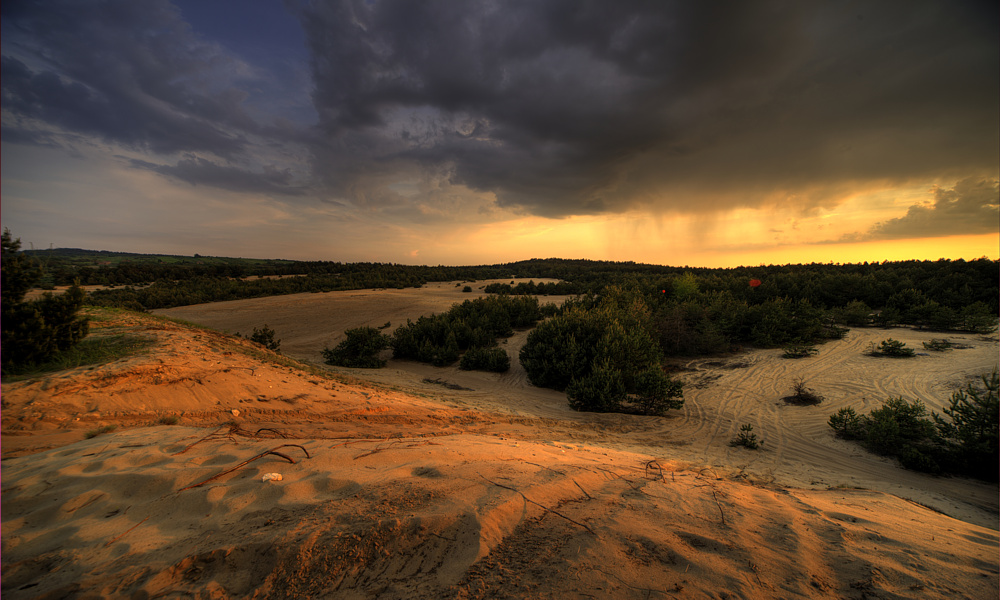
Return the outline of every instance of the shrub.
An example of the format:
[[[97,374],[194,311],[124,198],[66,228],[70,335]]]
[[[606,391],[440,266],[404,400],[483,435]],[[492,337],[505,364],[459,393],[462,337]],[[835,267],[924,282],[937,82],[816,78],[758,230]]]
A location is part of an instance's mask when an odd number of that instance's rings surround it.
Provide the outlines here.
[[[680,409],[683,405],[682,384],[669,378],[660,367],[651,367],[637,376],[636,380],[635,393],[628,395],[627,400],[629,407],[635,412],[646,415],[662,415],[669,409]]]
[[[396,329],[392,338],[393,355],[397,358],[412,359],[441,366],[453,363],[458,360],[461,352],[474,348],[482,348],[494,346],[498,337],[508,337],[513,334],[513,328],[532,326],[540,317],[537,299],[530,297],[513,297],[504,295],[468,300],[454,306],[446,313],[429,317],[423,316]]]
[[[823,398],[817,394],[810,388],[808,388],[802,378],[797,378],[793,384],[793,394],[782,399],[787,403],[802,405],[813,405],[821,403]]]
[[[857,416],[852,409],[843,409],[829,418],[829,424],[841,438],[857,440],[868,449],[879,454],[895,455],[905,468],[934,473],[950,473],[971,476],[996,481],[1000,470],[1000,434],[1000,402],[998,398],[998,376],[996,370],[990,375],[981,376],[982,387],[971,385],[952,394],[949,406],[942,410],[948,419],[936,414],[930,414],[919,400],[908,402],[901,398],[891,398],[881,407],[867,415]]]
[[[629,412],[658,415],[670,408],[680,408],[683,404],[681,384],[673,381],[662,372],[662,351],[652,335],[651,314],[635,288],[608,286],[599,300],[589,297],[566,303],[562,314],[540,324],[530,335],[519,356],[532,385],[566,391],[570,406],[576,410],[599,412]]]
[[[922,344],[925,349],[932,351],[944,351],[952,349],[953,346],[951,342],[946,339],[934,339],[932,338],[930,342],[923,342]]]
[[[740,430],[736,437],[729,442],[731,447],[742,446],[748,449],[753,450],[759,449],[763,445],[763,441],[759,440],[753,430],[753,426],[748,423],[741,426]]]
[[[459,368],[465,370],[480,370],[494,372],[506,372],[510,367],[510,358],[506,351],[498,347],[491,347],[489,348],[473,348],[466,352],[462,357]]]
[[[961,317],[963,329],[977,333],[984,334],[994,333],[997,329],[998,321],[996,312],[982,302],[976,302],[962,309]]]
[[[925,406],[919,399],[909,402],[901,397],[887,399],[883,406],[872,411],[867,417],[867,430],[864,444],[879,454],[891,454],[909,445],[933,441],[936,430]]]
[[[462,290],[463,293],[470,293],[473,291],[471,286],[466,285]]]
[[[390,338],[374,327],[362,327],[345,331],[346,339],[333,349],[324,348],[323,355],[326,363],[331,365],[355,368],[380,368],[385,366],[386,362],[377,355],[390,346]]]
[[[828,421],[829,426],[834,429],[837,436],[848,440],[855,440],[861,438],[864,434],[864,430],[862,418],[855,412],[853,408],[848,407],[841,409],[835,414],[830,417]]]
[[[266,325],[265,323],[261,329],[255,327],[248,339],[251,341],[261,345],[270,350],[280,353],[280,340],[274,340],[275,331]]]
[[[571,382],[566,391],[570,407],[579,411],[606,412],[620,412],[627,395],[622,373],[611,365],[607,360],[592,369],[590,373]]]
[[[852,408],[842,409],[827,421],[839,437],[857,441],[867,449],[878,454],[895,456],[903,467],[933,473],[939,473],[946,470],[954,471],[960,468],[943,444],[934,421],[929,416],[926,408],[920,400],[909,402],[900,397],[888,399],[883,406],[866,415],[857,415]]]
[[[982,389],[970,384],[963,390],[956,391],[952,396],[948,407],[942,409],[948,420],[937,415],[933,416],[939,433],[962,470],[974,476],[995,481],[1000,471],[1000,401],[997,396],[1000,383],[998,371],[994,370],[991,375],[981,375]]]
[[[25,294],[40,280],[41,272],[35,264],[20,251],[20,240],[13,240],[8,229],[3,231],[2,238],[2,248],[0,280],[0,314],[2,370],[5,374],[20,371],[52,359],[75,345],[87,335],[89,328],[87,320],[77,315],[85,299],[85,293],[75,284],[64,294],[57,296],[47,292],[38,301],[24,301]]]
[[[913,349],[905,347],[905,343],[890,338],[882,341],[877,347],[873,341],[870,345],[867,353],[872,356],[881,357],[901,358],[912,357],[916,354]]]

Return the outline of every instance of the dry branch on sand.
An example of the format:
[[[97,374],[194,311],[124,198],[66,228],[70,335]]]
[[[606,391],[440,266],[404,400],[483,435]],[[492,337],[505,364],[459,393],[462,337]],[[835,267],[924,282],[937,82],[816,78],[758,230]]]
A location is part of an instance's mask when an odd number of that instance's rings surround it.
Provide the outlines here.
[[[224,476],[268,455],[274,455],[283,458],[292,464],[295,464],[295,460],[283,453],[276,451],[282,448],[289,447],[299,447],[305,454],[306,458],[311,458],[308,451],[302,446],[297,444],[284,444],[268,450],[242,462],[235,466],[198,483],[187,486],[178,490],[178,493],[190,489],[199,487]]]

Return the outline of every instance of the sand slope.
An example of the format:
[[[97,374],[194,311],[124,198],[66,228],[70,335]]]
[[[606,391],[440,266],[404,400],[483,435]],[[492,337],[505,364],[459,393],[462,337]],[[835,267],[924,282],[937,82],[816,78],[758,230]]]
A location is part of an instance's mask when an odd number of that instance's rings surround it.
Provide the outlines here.
[[[998,537],[987,500],[996,501],[995,485],[921,476],[863,454],[842,464],[869,465],[911,495],[932,484],[964,487],[987,498],[983,506],[962,502],[967,520],[958,520],[883,491],[837,487],[840,471],[826,483],[789,484],[781,478],[807,477],[789,463],[808,461],[810,446],[789,435],[781,449],[758,453],[727,448],[727,422],[753,417],[726,401],[729,383],[743,385],[775,357],[761,351],[725,360],[723,366],[691,365],[687,409],[665,419],[573,413],[559,394],[527,387],[518,371],[499,376],[400,364],[376,373],[398,384],[392,389],[295,369],[240,340],[138,315],[125,315],[94,327],[151,336],[157,343],[144,355],[3,386],[2,591],[9,598],[305,598],[994,598],[998,592]],[[837,440],[815,442],[815,465],[839,463]],[[895,366],[879,361],[871,380],[889,390]],[[455,390],[419,381],[426,372],[473,389]],[[119,424],[117,431],[84,440],[83,432],[105,424]],[[846,350],[841,358],[819,356],[831,365],[852,360]],[[770,444],[779,445],[765,418],[760,420]],[[175,427],[156,424],[163,416],[179,417]],[[707,377],[718,393],[693,385]],[[266,473],[281,473],[281,481],[261,481]],[[751,366],[725,368],[737,359]],[[757,470],[743,461],[768,463]]]
[[[14,461],[4,471],[4,597],[92,597],[415,598],[640,598],[669,596],[704,598],[850,597],[988,598],[997,594],[997,533],[945,517],[884,493],[848,490],[812,491],[753,486],[715,477],[713,473],[633,454],[556,443],[537,444],[476,435],[380,440],[255,439],[222,435],[191,447],[206,431],[179,427],[156,427],[102,437]],[[201,487],[180,491],[255,455],[284,444],[301,444],[280,449],[297,462],[291,465],[274,454]],[[261,482],[262,473],[281,472],[281,482]]]

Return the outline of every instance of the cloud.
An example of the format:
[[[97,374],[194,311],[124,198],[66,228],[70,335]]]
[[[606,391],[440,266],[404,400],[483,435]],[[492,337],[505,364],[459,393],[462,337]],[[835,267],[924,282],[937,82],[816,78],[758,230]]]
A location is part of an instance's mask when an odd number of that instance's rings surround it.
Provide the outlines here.
[[[665,210],[700,211],[761,204],[791,197],[806,205],[837,203],[828,187],[848,182],[925,180],[945,174],[981,172],[997,164],[998,97],[996,7],[992,5],[895,2],[859,5],[768,2],[732,3],[648,2],[582,3],[570,1],[388,3],[376,1],[302,2],[291,3],[305,30],[315,88],[313,98],[324,142],[312,147],[315,176],[335,194],[361,203],[398,201],[390,186],[426,170],[447,174],[445,183],[492,194],[502,207],[544,216],[621,212],[640,206]]]
[[[518,215],[557,217],[642,211],[700,213],[781,203],[805,208],[836,205],[857,186],[958,179],[997,170],[1000,72],[996,3],[883,2],[852,5],[838,3],[642,1],[596,2],[553,0],[387,2],[382,0],[286,0],[304,33],[312,82],[270,72],[256,53],[254,64],[211,38],[212,30],[196,31],[169,0],[28,1],[3,3],[2,101],[4,142],[45,146],[109,145],[134,158],[131,165],[199,186],[324,200],[416,224]],[[301,105],[304,88],[310,88],[316,126],[303,125],[314,115]]]
[[[304,187],[293,185],[293,174],[287,169],[279,169],[273,166],[266,166],[258,173],[235,167],[222,165],[196,156],[190,156],[180,160],[175,166],[158,164],[138,159],[127,159],[130,167],[152,171],[194,185],[204,185],[241,193],[273,195],[299,196],[305,193]]]
[[[19,130],[20,138],[30,143],[47,140],[60,133],[83,134],[107,144],[116,144],[139,151],[165,155],[187,152],[207,152],[230,160],[259,152],[269,144],[301,143],[306,135],[279,114],[260,114],[248,100],[252,95],[268,108],[276,105],[260,91],[271,85],[266,75],[219,45],[194,32],[168,0],[85,2],[57,0],[53,1],[7,3],[3,4],[4,50],[2,61],[2,91],[5,130]]]
[[[1000,184],[997,180],[968,178],[958,182],[950,189],[936,187],[932,190],[934,202],[910,206],[905,216],[878,223],[859,239],[899,239],[973,234],[996,233],[1000,228]]]

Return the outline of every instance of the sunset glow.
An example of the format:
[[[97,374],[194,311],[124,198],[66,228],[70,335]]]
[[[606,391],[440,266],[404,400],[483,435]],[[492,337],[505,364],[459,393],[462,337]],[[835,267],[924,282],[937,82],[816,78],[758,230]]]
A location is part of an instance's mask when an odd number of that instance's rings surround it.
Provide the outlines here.
[[[3,9],[2,224],[28,245],[158,253],[424,264],[492,264],[541,256],[699,266],[998,257],[1000,151],[996,6],[970,4],[914,3],[864,5],[861,15],[838,3],[791,4],[773,13],[751,3],[730,14],[690,5],[607,3],[564,10],[542,1],[495,10],[489,3],[211,2],[157,0],[138,7],[130,2],[7,4]]]

